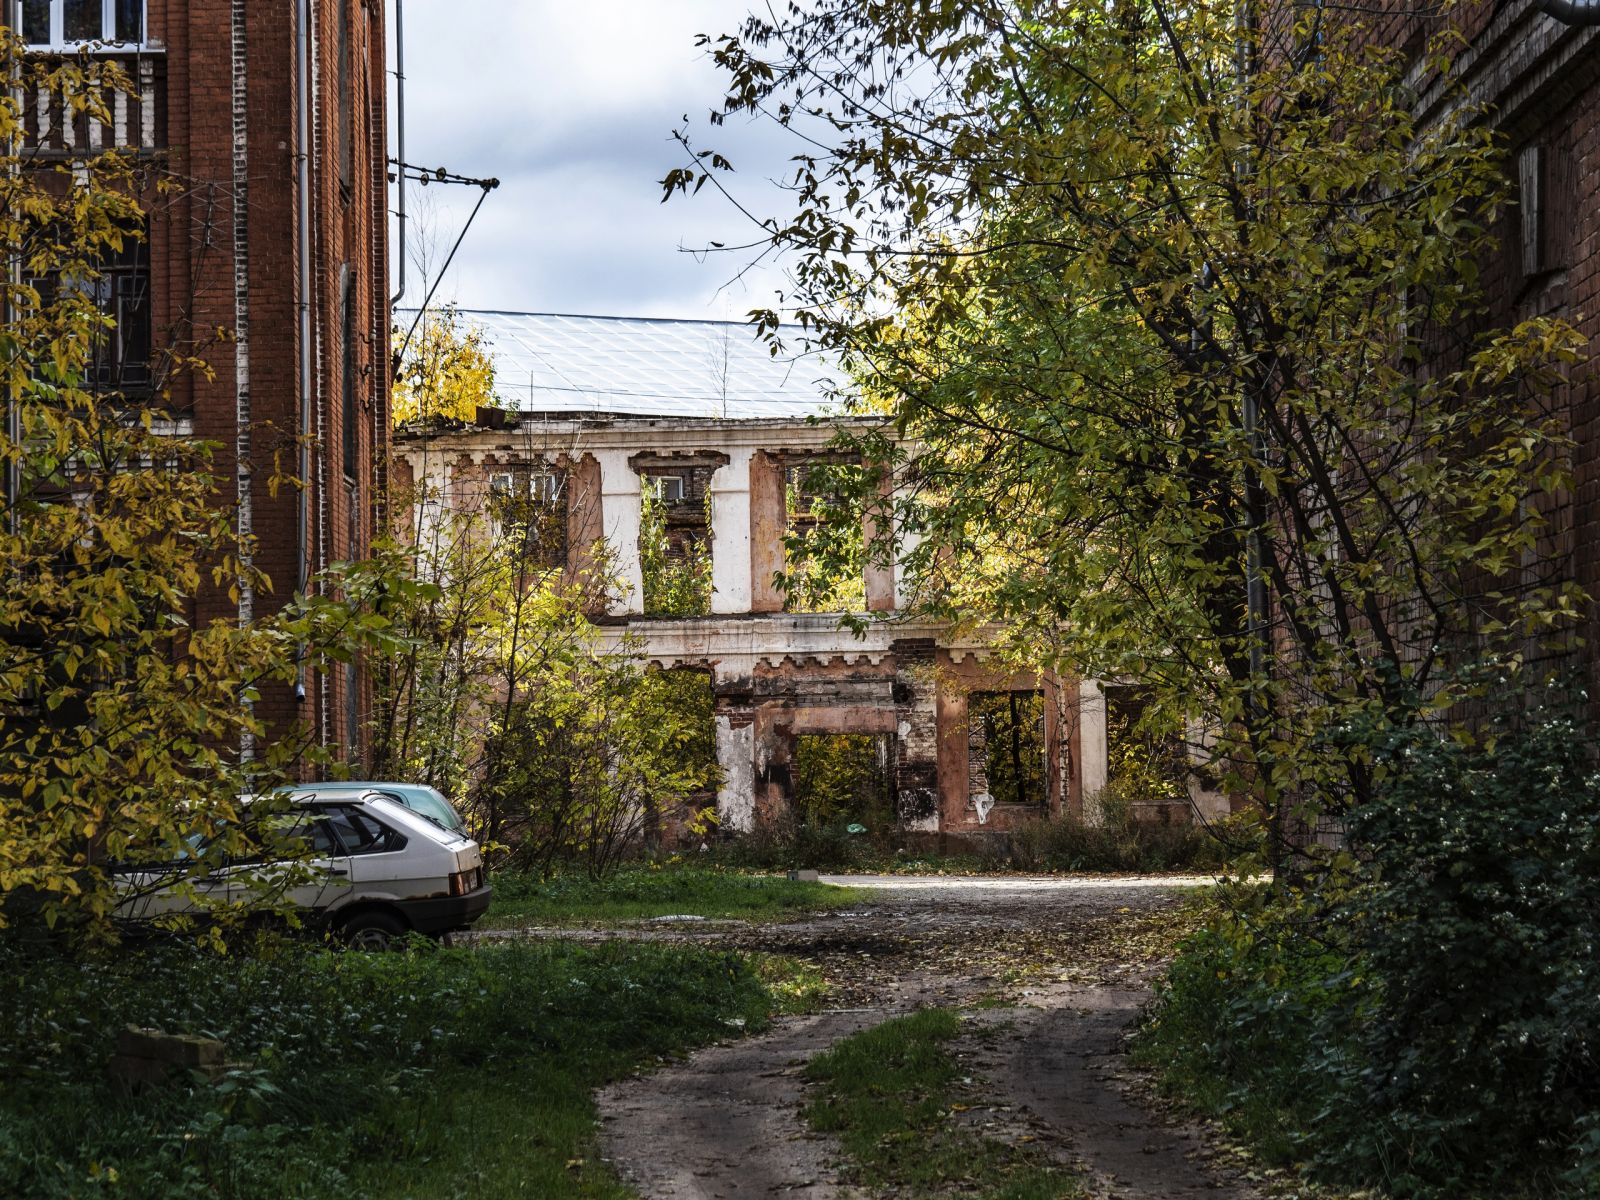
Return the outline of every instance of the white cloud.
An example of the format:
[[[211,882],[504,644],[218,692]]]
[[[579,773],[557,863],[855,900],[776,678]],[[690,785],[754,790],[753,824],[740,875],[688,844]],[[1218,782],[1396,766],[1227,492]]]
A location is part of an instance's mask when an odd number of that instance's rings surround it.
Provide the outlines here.
[[[743,263],[724,255],[701,264],[678,247],[747,240],[752,230],[710,190],[662,205],[657,180],[682,157],[668,136],[686,112],[699,119],[720,100],[722,79],[694,42],[695,34],[733,31],[743,19],[749,0],[592,0],[587,5],[534,0],[412,0],[406,5],[407,157],[411,162],[503,181],[485,203],[438,294],[468,307],[639,315],[742,316],[746,309],[771,302],[781,279],[769,269],[720,297],[717,293]],[[781,208],[783,197],[764,180],[781,169],[791,148],[781,134],[759,127],[719,129],[718,145],[730,147],[739,189],[766,209]],[[443,258],[478,197],[471,188],[411,185],[410,204],[429,208],[436,262]],[[405,302],[418,303],[423,295],[413,272]]]

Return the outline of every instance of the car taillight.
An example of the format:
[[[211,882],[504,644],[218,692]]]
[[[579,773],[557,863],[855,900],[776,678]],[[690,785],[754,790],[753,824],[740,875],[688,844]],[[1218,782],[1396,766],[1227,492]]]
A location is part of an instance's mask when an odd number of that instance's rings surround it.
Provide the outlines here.
[[[479,869],[475,868],[468,871],[451,874],[449,878],[451,896],[465,896],[478,886],[480,875]]]

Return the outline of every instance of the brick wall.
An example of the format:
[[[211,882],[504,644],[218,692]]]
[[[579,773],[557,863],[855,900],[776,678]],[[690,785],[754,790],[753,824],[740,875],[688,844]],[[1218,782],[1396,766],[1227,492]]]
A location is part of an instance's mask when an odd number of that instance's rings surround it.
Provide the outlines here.
[[[258,563],[271,578],[271,593],[246,599],[258,613],[283,604],[308,572],[363,554],[384,513],[389,420],[384,11],[380,0],[312,0],[315,68],[309,145],[301,146],[296,92],[298,4],[226,0],[149,0],[148,30],[166,58],[164,161],[182,189],[151,209],[152,300],[158,338],[205,359],[212,376],[192,374],[174,383],[174,404],[192,410],[197,434],[220,445],[217,464],[227,503],[238,504],[259,540]],[[273,722],[305,721],[321,740],[341,748],[366,717],[367,685],[341,670],[309,676],[303,701],[288,687],[268,690],[258,707]],[[297,174],[302,152],[309,154],[311,276],[302,294]],[[311,446],[300,448],[302,356],[311,359]],[[229,597],[210,594],[200,604],[201,620],[242,615]],[[275,471],[301,475],[303,454],[306,489],[267,486]],[[302,345],[301,302],[308,304],[312,338]],[[346,379],[353,397],[346,416]]]

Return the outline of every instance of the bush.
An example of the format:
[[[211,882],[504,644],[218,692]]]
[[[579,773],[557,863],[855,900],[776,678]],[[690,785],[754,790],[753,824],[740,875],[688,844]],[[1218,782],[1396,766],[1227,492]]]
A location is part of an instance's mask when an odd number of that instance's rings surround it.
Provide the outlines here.
[[[1098,803],[1102,823],[1092,825],[1072,816],[1051,820],[1042,818],[1020,824],[1011,834],[1010,853],[1013,866],[1032,871],[1156,871],[1186,869],[1211,870],[1259,849],[1259,828],[1247,813],[1210,826],[1195,823],[1161,824],[1136,819],[1129,804],[1108,802],[1108,796]]]
[[[1584,1196],[1600,1187],[1600,996],[1594,985],[1595,947],[1600,944],[1600,784],[1588,765],[1589,741],[1570,719],[1542,719],[1470,746],[1415,729],[1369,739],[1381,781],[1377,799],[1350,815],[1351,854],[1319,880],[1316,893],[1245,896],[1181,949],[1141,1038],[1140,1053],[1178,1094],[1236,1126],[1276,1161],[1308,1161],[1315,1173],[1338,1184],[1381,1187],[1395,1196],[1432,1200],[1470,1196]]]
[[[1370,1108],[1393,1114],[1385,1135],[1358,1143],[1371,1167],[1390,1162],[1400,1190],[1443,1195],[1475,1185],[1522,1179],[1551,1190],[1550,1165],[1568,1159],[1600,1114],[1600,994],[1594,977],[1600,936],[1600,778],[1592,772],[1591,742],[1577,722],[1549,717],[1471,747],[1425,734],[1395,735],[1381,745],[1380,763],[1391,773],[1378,801],[1352,814],[1351,837],[1365,852],[1362,886],[1337,916],[1354,929],[1383,994],[1365,1034]],[[1572,1179],[1600,1174],[1600,1158],[1591,1150],[1571,1162]]]

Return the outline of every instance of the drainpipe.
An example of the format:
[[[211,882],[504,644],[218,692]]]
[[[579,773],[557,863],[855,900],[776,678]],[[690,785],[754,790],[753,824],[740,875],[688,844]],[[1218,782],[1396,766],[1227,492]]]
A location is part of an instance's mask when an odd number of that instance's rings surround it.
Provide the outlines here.
[[[313,385],[311,295],[313,285],[311,243],[311,222],[309,169],[311,145],[310,110],[311,0],[299,0],[297,22],[297,91],[298,145],[296,180],[297,185],[300,364],[299,480],[296,535],[298,565],[297,590],[302,596],[309,586],[307,525],[308,515],[307,489],[310,479],[309,439],[311,435]],[[306,651],[303,643],[296,651],[295,697],[300,703],[306,699]]]
[[[1563,23],[1573,26],[1600,26],[1600,0],[1538,0],[1537,7],[1546,14]]]
[[[249,114],[246,0],[231,0],[231,86],[234,301],[235,344],[234,349],[236,401],[236,490],[238,506],[237,524],[241,544],[253,534],[253,503],[250,458],[252,447],[249,341],[249,232],[247,123]],[[239,589],[238,618],[241,628],[253,621],[253,590],[246,579]],[[244,762],[254,759],[254,736],[247,730],[241,733],[240,756]]]
[[[399,245],[398,262],[398,288],[391,298],[391,308],[402,299],[406,291],[407,227],[405,162],[405,93],[403,0],[395,0],[396,89],[397,173],[397,229]]]

